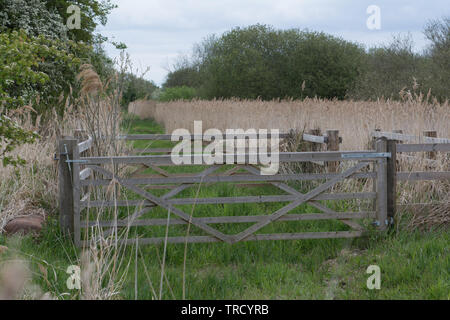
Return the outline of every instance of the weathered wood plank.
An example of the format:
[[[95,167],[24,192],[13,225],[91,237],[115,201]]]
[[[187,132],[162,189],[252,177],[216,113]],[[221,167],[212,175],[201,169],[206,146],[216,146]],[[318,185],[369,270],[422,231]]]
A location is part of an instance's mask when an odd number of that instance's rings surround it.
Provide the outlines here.
[[[398,144],[397,147],[397,152],[446,152],[450,152],[450,143],[446,143],[444,144]]]
[[[88,178],[92,175],[92,169],[90,168],[86,168],[81,171],[80,172],[80,181],[86,180]]]
[[[448,144],[450,143],[450,139],[444,138],[437,138],[425,136],[423,139],[426,143]]]
[[[308,174],[291,174],[269,175],[261,175],[235,174],[231,176],[213,175],[203,177],[193,176],[179,176],[178,174],[174,174],[169,178],[163,178],[155,176],[136,179],[122,179],[128,183],[135,185],[145,184],[146,185],[164,184],[195,183],[214,183],[237,182],[271,182],[294,181],[309,181],[329,179],[333,178],[339,174],[335,173],[315,174]],[[90,180],[82,183],[83,186],[104,186],[109,185],[110,180],[103,179],[101,180]],[[376,173],[370,172],[366,173],[357,173],[346,179],[351,179],[376,178]]]
[[[450,172],[446,171],[444,172],[398,172],[397,175],[397,180],[404,181],[415,181],[434,180],[446,180],[450,179]]]
[[[166,153],[170,153],[172,152],[172,148],[150,148],[148,149],[132,149],[133,153]]]
[[[353,219],[376,218],[376,212],[370,212],[340,212],[332,214],[323,213],[315,214],[287,214],[276,221],[280,222],[293,221],[325,220],[338,220]],[[114,221],[83,221],[82,225],[85,227],[111,227],[115,226],[120,227],[151,226],[163,226],[167,225],[167,219],[141,219],[139,220],[131,218],[117,221],[117,225]],[[250,216],[235,216],[213,217],[194,217],[193,220],[194,220],[209,224],[240,223],[249,223],[261,221],[265,216],[263,215],[254,215]],[[184,225],[189,223],[181,219],[170,219],[170,225]]]
[[[207,198],[179,198],[167,200],[167,202],[174,205],[187,204],[216,204],[239,203],[255,203],[278,202],[289,202],[298,199],[298,197],[293,195],[285,195],[283,196],[267,196],[233,197]],[[115,207],[138,206],[155,206],[150,201],[144,200],[120,200],[116,201],[96,200],[89,201],[83,202],[81,204],[83,208]],[[362,199],[376,199],[376,192],[367,192],[365,193],[335,193],[321,194],[315,197],[314,200],[339,200]]]
[[[262,234],[252,235],[241,241],[278,240],[297,240],[308,239],[353,238],[362,236],[364,232],[358,231],[342,231],[340,232],[315,232],[303,233],[281,234]],[[220,242],[217,238],[209,236],[190,236],[188,237],[183,237],[153,238],[141,238],[138,240],[140,245],[151,244],[155,244],[164,243],[167,239],[167,243],[199,243]],[[124,244],[131,245],[136,243],[136,239],[121,239],[117,242]],[[82,244],[86,246],[91,243],[88,241],[86,241]]]
[[[420,140],[420,137],[412,135],[403,134],[390,132],[374,131],[370,135],[374,138],[383,138],[383,137],[391,140],[404,141],[416,141]]]
[[[271,196],[254,196],[232,197],[223,197],[201,198],[178,198],[169,200],[170,203],[175,205],[206,204],[227,204],[250,203],[259,203],[282,202],[288,202],[297,200],[299,196],[295,195],[275,195]]]
[[[398,206],[399,210],[404,211],[409,209],[418,210],[416,209],[422,210],[426,208],[430,208],[439,205],[449,205],[449,202],[441,202],[437,203],[418,203],[400,204],[396,205]]]
[[[309,142],[321,144],[324,144],[328,142],[328,137],[326,136],[320,136],[309,134],[303,134],[303,140]]]
[[[80,154],[88,150],[92,147],[93,142],[93,138],[91,137],[89,137],[88,140],[84,141],[80,143],[78,143],[78,147],[79,151]]]
[[[172,141],[172,134],[137,134],[135,135],[122,135],[117,138],[120,140],[130,140],[134,141],[139,140],[163,140]],[[269,139],[273,137],[269,131],[267,135],[253,134],[238,134],[232,136],[237,139],[254,139],[267,138]],[[205,136],[201,135],[191,135],[190,138],[191,141],[196,140],[203,140]],[[283,139],[290,135],[287,133],[279,133],[278,138]],[[224,135],[224,140],[228,140],[226,138],[231,138]]]
[[[157,166],[150,164],[149,167],[150,168],[159,173],[160,174],[165,177],[169,177],[170,175],[167,171],[161,168],[160,168]]]
[[[322,161],[352,161],[355,159],[349,158],[343,158],[343,155],[374,154],[374,158],[370,157],[364,158],[365,161],[373,161],[379,158],[373,150],[369,150],[367,151],[351,151],[307,152],[283,152],[278,154],[280,162],[299,162]],[[81,158],[86,165],[113,164],[144,164],[165,165],[169,166],[174,165],[171,155],[149,155],[145,156],[127,156],[105,157],[89,157]],[[200,165],[207,165],[203,159],[209,155],[193,154],[182,156],[182,158],[193,164],[197,161]],[[268,155],[255,153],[256,154],[246,154],[246,159],[248,164],[248,158],[255,156],[259,159],[262,156],[266,157]],[[224,163],[227,156],[233,156],[236,158],[239,154],[229,155],[223,154],[224,159]],[[235,161],[234,164],[242,164]],[[448,148],[450,149],[450,144]]]

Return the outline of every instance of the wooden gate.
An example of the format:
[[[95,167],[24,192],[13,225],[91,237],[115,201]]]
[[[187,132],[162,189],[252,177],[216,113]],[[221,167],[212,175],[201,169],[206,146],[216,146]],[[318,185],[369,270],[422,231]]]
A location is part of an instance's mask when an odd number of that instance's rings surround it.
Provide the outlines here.
[[[77,246],[82,246],[88,243],[88,237],[81,237],[91,228],[102,228],[109,234],[118,228],[128,228],[148,226],[191,225],[197,227],[205,235],[191,235],[171,237],[155,237],[139,238],[139,244],[160,243],[166,241],[170,243],[199,242],[224,242],[232,244],[242,241],[261,240],[281,240],[335,238],[348,238],[361,236],[364,230],[354,219],[370,218],[382,231],[388,223],[387,159],[391,156],[386,151],[386,140],[377,141],[377,150],[363,151],[301,152],[279,152],[279,163],[310,162],[322,162],[341,163],[342,172],[262,175],[257,164],[250,164],[249,154],[245,154],[245,160],[241,161],[234,155],[235,163],[223,165],[204,163],[202,155],[191,155],[193,166],[202,166],[203,171],[193,174],[167,172],[163,167],[174,165],[170,155],[154,155],[107,157],[81,157],[82,153],[89,149],[92,143],[91,139],[80,143],[75,139],[60,140],[59,148],[60,158],[59,166],[60,180],[60,220],[62,229],[71,233]],[[285,194],[227,197],[203,198],[177,197],[182,191],[195,186],[215,183],[250,184],[254,183],[272,185],[280,190]],[[177,207],[183,205],[234,204],[240,203],[288,203],[272,213],[260,215],[204,216],[198,217]],[[278,221],[305,221],[307,220],[339,220],[351,227],[349,231],[306,232],[298,233],[261,233],[261,229]],[[375,205],[370,211],[342,212],[331,209],[326,203],[347,199],[371,199]],[[333,193],[329,191],[337,184],[348,179],[373,179],[375,188],[370,192],[355,192]],[[122,208],[120,207],[136,208],[125,217],[119,217],[116,213],[111,219],[102,219],[88,214],[94,208]],[[155,174],[139,177],[128,174],[115,174],[117,168],[135,167],[150,168]],[[212,226],[219,224],[241,224],[254,223],[237,234],[227,234]],[[287,184],[291,181],[315,181],[314,187],[304,193]],[[95,198],[93,190],[101,188],[112,189],[117,195],[113,198]],[[308,204],[322,213],[289,213],[302,204]],[[170,213],[167,218],[155,218],[147,215],[158,206]],[[118,197],[118,190],[126,190],[136,198],[131,200]],[[165,193],[157,195],[149,190],[170,190]],[[136,239],[122,239],[127,243],[133,243]]]

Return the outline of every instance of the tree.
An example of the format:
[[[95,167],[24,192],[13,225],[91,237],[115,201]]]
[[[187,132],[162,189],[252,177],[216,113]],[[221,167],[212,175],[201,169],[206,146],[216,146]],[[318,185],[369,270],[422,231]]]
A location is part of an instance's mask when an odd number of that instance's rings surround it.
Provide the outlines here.
[[[297,29],[283,30],[276,30],[269,26],[259,24],[243,28],[237,28],[225,33],[220,37],[208,39],[201,53],[200,73],[203,90],[209,98],[216,97],[228,98],[232,97],[269,99],[290,97],[295,98],[300,98],[305,96],[343,99],[360,73],[360,64],[365,51],[358,45],[323,33],[303,31]],[[302,90],[302,83],[306,84]]]
[[[163,85],[164,88],[179,87],[183,86],[194,87],[199,87],[201,84],[201,76],[199,71],[196,67],[192,66],[187,66],[178,69],[169,73],[166,80]]]
[[[426,63],[426,59],[413,51],[414,44],[410,35],[403,37],[399,35],[393,38],[392,42],[383,46],[371,48],[368,52],[362,64],[363,71],[360,75],[354,87],[351,91],[350,96],[356,99],[368,99],[375,100],[381,97],[399,99],[402,89],[408,88],[416,82],[421,84],[424,74],[423,69]]]
[[[140,99],[144,99],[150,97],[153,93],[158,87],[151,81],[146,80],[142,77],[143,76],[139,77],[131,73],[126,73],[124,76],[124,84],[122,100],[122,105],[127,106],[131,102]]]
[[[5,32],[13,30],[24,30],[29,36],[36,36],[43,35],[47,38],[52,39],[67,39],[67,32],[68,30],[61,16],[54,9],[48,10],[44,1],[40,0],[2,0],[0,3],[0,32]]]
[[[30,36],[24,31],[14,31],[0,34],[0,79],[0,108],[15,109],[31,103],[37,112],[42,114],[61,104],[58,101],[61,94],[70,91],[71,85],[82,61],[80,57],[87,57],[91,49],[89,46],[78,44],[72,41],[64,41],[47,39],[43,36],[35,37]],[[62,112],[62,108],[57,111]]]
[[[433,93],[442,100],[448,99],[450,96],[450,89],[448,85],[450,82],[450,17],[445,17],[439,20],[432,20],[426,25],[424,33],[426,37],[431,43],[430,47],[427,53],[428,57],[432,60],[429,66],[429,76],[426,77],[424,85],[432,89]]]
[[[73,14],[67,12],[68,6],[75,5],[80,8],[81,18],[81,29],[74,29],[68,31],[69,38],[75,41],[82,41],[88,43],[92,43],[96,40],[94,33],[98,25],[106,25],[108,15],[117,5],[112,4],[110,0],[54,0],[50,1],[47,1],[47,8],[52,11],[56,10],[65,22]]]
[[[185,86],[181,86],[179,87],[173,87],[164,89],[159,96],[159,101],[166,102],[180,100],[190,100],[194,99],[197,95],[195,88],[193,88]]]

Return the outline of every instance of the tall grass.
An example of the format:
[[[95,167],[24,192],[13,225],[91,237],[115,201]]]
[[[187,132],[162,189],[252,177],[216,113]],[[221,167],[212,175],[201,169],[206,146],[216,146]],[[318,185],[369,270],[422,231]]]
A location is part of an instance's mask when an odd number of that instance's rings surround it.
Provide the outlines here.
[[[29,112],[16,115],[15,120],[26,129],[39,132],[41,136],[35,143],[21,146],[14,150],[14,154],[18,155],[26,161],[25,165],[17,168],[9,167],[0,167],[0,235],[4,226],[12,219],[20,215],[40,214],[49,218],[58,212],[57,204],[58,190],[57,163],[54,158],[58,140],[63,136],[73,136],[75,129],[81,129],[88,135],[94,138],[93,148],[89,151],[91,155],[118,155],[122,153],[125,145],[116,139],[122,119],[120,103],[122,94],[120,75],[125,69],[104,84],[90,65],[83,65],[78,78],[82,89],[79,97],[73,100],[75,104],[69,104],[67,99],[64,116],[60,117],[54,112],[52,119],[45,123],[40,123],[40,118],[34,119]],[[123,254],[123,247],[117,247],[117,237],[126,235],[116,235],[106,236],[96,229],[96,237],[103,239],[86,247],[79,255],[74,248],[63,248],[66,252],[66,258],[71,264],[81,266],[82,289],[77,297],[84,299],[114,299],[121,289],[122,281],[126,274],[128,266]]]

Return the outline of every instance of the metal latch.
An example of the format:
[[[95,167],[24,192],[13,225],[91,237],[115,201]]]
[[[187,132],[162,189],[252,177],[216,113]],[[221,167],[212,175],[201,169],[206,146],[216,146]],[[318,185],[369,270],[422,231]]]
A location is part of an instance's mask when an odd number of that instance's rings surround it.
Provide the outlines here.
[[[88,160],[67,160],[64,162],[69,163],[79,163],[83,164],[88,163]]]
[[[346,154],[342,154],[341,157],[345,159],[356,159],[375,158],[391,158],[392,154],[389,152],[385,153],[356,153]]]

